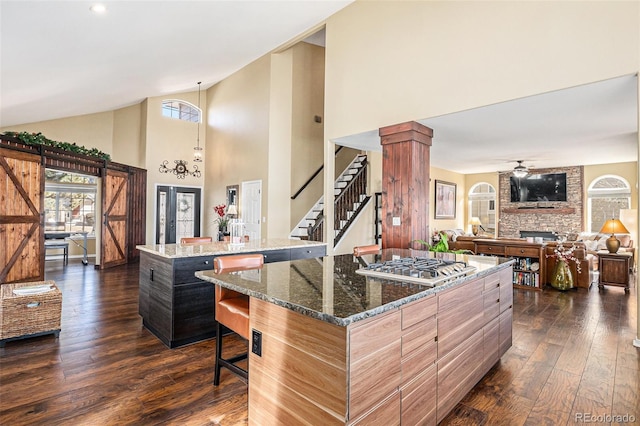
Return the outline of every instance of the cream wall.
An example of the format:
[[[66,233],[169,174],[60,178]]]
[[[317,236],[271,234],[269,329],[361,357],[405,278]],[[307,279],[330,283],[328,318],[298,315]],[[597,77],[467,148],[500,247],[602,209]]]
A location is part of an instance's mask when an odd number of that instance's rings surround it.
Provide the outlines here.
[[[291,177],[290,196],[300,189],[311,176],[313,172],[322,166],[324,134],[324,126],[322,122],[316,123],[313,116],[319,116],[323,122],[324,110],[324,48],[302,42],[291,47],[293,72],[292,76],[293,82],[292,135],[291,164],[290,162]],[[291,230],[323,194],[323,175],[321,172],[298,196],[295,200],[291,200],[291,214],[289,228]]]
[[[465,214],[466,210],[465,205],[465,197],[467,189],[464,175],[431,166],[430,169],[429,200],[429,227],[430,233],[447,229],[461,229],[466,230]],[[434,198],[435,190],[435,180],[440,180],[456,184],[456,212],[455,219],[447,220],[438,220],[434,219],[435,215],[435,202]],[[422,239],[428,239],[427,235]]]
[[[637,72],[639,68],[638,2],[582,2],[424,1],[402,2],[356,1],[327,20],[326,52],[325,135],[331,140],[403,122],[431,117]]]
[[[175,165],[175,160],[187,160],[187,170],[194,171],[193,150],[197,143],[198,127],[197,123],[162,116],[162,101],[169,99],[176,99],[188,102],[197,106],[198,102],[198,91],[176,94],[169,96],[148,98],[145,105],[146,115],[143,119],[146,137],[144,142],[147,176],[146,243],[150,244],[155,242],[155,220],[156,186],[161,185],[188,187],[203,187],[206,170],[208,151],[204,150],[205,161],[197,165],[202,174],[199,178],[189,175],[182,179],[171,173],[161,173],[159,169],[164,160],[168,161],[167,166],[172,169]],[[200,125],[200,145],[204,146],[206,142],[205,125]],[[206,104],[206,94],[204,91],[201,95],[201,106]],[[131,147],[132,153],[135,153],[135,147]]]
[[[141,139],[142,108],[140,103],[132,106],[112,111],[64,118],[60,119],[10,126],[0,129],[0,132],[12,131],[21,132],[39,132],[49,139],[64,142],[72,143],[89,148],[95,148],[106,153],[110,154],[112,161],[143,168],[145,162]]]
[[[213,206],[226,202],[226,185],[241,185],[241,181],[262,180],[263,187],[262,206],[263,216],[267,216],[268,202],[270,198],[268,168],[269,152],[269,137],[271,66],[270,55],[259,59],[207,90],[207,132],[205,188],[205,213],[203,221],[206,234],[213,235],[217,228],[213,223]],[[262,223],[262,238],[267,237],[266,223]],[[239,198],[243,195],[240,187]]]
[[[114,111],[113,140],[113,161],[141,168],[146,168],[145,145],[141,132],[143,116],[143,111],[142,104],[137,104],[132,106]]]
[[[111,155],[113,161],[117,161],[114,157],[113,143],[114,133],[114,117],[115,111],[106,111],[108,112],[97,113],[39,122],[5,127],[0,130],[3,133],[8,131],[41,133],[49,139],[62,142],[72,143],[89,148],[95,148]]]

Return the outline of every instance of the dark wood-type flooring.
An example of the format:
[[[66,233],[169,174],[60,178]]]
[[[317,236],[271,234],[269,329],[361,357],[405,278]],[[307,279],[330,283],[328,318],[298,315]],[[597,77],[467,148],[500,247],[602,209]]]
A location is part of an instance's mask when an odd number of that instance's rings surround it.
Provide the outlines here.
[[[0,351],[0,425],[136,425],[159,424],[201,425],[245,425],[247,416],[247,385],[224,368],[220,388],[212,386],[215,340],[170,350],[143,328],[138,313],[138,264],[100,271],[72,259],[66,268],[58,261],[46,262],[46,279],[55,279],[63,293],[62,331],[58,340],[51,335],[7,343]],[[442,423],[448,425],[560,425],[580,423],[588,417],[592,422],[605,415],[634,416],[636,425],[640,423],[640,350],[631,344],[636,334],[636,289],[625,295],[622,288],[606,287],[603,292],[593,285],[590,291],[583,289],[562,293],[551,289],[541,292],[515,290],[514,307],[513,346]],[[245,349],[243,341],[235,340],[230,352],[239,352]],[[592,424],[619,424],[614,417],[613,422],[601,421]]]

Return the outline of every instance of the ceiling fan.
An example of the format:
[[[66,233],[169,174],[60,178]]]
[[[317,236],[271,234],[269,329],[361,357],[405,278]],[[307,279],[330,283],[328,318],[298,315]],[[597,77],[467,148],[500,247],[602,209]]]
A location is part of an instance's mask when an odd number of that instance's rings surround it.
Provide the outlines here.
[[[518,178],[522,178],[528,175],[528,169],[526,166],[522,165],[523,161],[524,160],[519,160],[517,161],[518,165],[514,168],[513,173],[513,175]]]

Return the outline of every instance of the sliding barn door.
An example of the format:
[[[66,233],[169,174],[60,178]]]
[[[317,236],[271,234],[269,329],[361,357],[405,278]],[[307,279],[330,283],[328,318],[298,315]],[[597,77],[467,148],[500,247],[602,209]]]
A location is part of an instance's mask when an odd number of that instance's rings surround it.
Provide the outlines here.
[[[102,236],[101,269],[107,268],[127,263],[127,228],[128,220],[127,216],[128,210],[128,173],[106,169],[103,179],[103,202],[102,206],[103,216]]]
[[[43,172],[40,155],[36,155],[17,151],[0,148],[0,284],[5,283],[23,281],[35,281],[44,279],[44,245],[42,223],[43,185]]]

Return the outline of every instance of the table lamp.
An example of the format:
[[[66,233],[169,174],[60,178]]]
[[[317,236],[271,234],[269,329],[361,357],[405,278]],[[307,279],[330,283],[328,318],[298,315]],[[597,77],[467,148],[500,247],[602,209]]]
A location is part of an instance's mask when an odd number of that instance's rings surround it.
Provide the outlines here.
[[[235,218],[238,213],[237,214],[237,209],[235,205],[233,204],[232,204],[228,206],[226,214],[227,213],[231,218]]]
[[[477,235],[479,231],[479,227],[481,226],[481,222],[479,218],[477,217],[472,217],[470,221],[470,223],[472,226],[472,232],[475,237]]]
[[[620,241],[615,237],[615,233],[623,233],[628,234],[629,232],[619,219],[608,219],[604,224],[600,231],[602,233],[610,233],[611,235],[606,241],[606,246],[609,252],[613,254],[617,252],[620,246]]]

